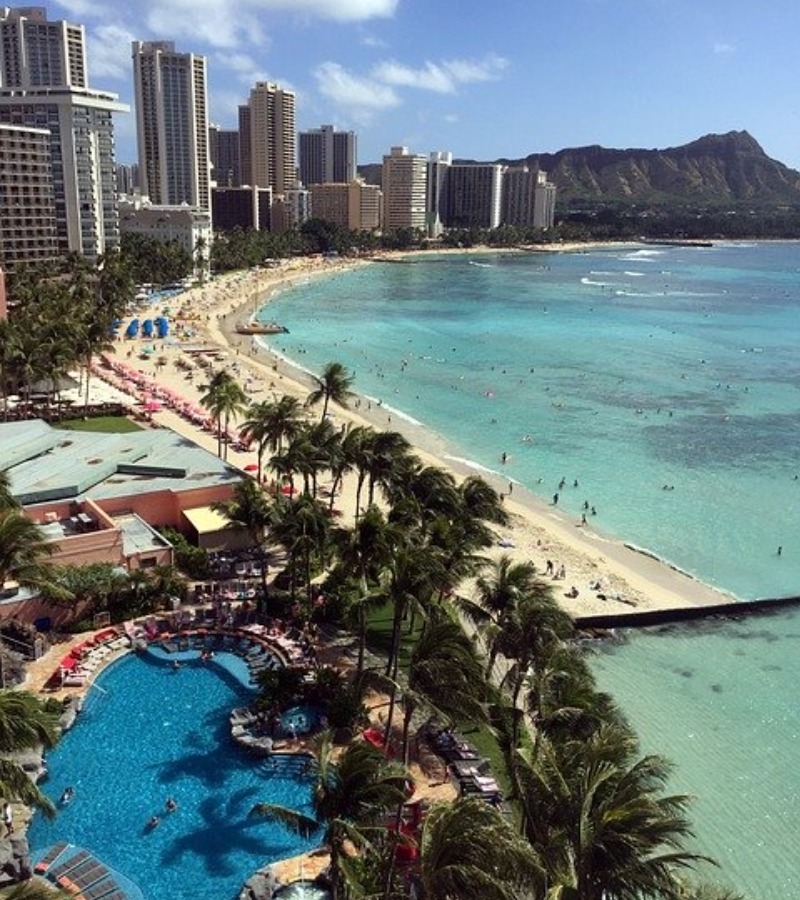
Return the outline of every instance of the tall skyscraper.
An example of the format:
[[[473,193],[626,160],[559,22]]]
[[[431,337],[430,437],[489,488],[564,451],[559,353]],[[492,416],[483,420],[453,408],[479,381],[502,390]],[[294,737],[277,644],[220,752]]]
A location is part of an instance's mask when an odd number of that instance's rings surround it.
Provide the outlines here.
[[[502,166],[497,164],[452,164],[449,169],[440,210],[444,227],[475,228],[496,228],[500,223],[502,172]]]
[[[87,84],[84,26],[58,21],[48,22],[46,11],[39,7],[13,9],[0,7],[0,123],[48,130],[50,134],[50,154],[59,253],[76,252],[93,259],[119,244],[119,225],[117,205],[112,113],[128,111],[128,107],[118,102],[115,94],[90,89]]]
[[[351,131],[336,131],[332,125],[323,125],[322,128],[298,133],[298,164],[300,181],[306,186],[330,183],[351,183],[356,175],[356,134]]]
[[[531,170],[526,166],[506,170],[503,177],[502,223],[510,225],[531,225],[538,228],[549,228],[553,226],[556,194],[556,187],[547,181],[547,174],[540,170]]]
[[[279,85],[269,82],[257,82],[251,90],[247,104],[239,108],[241,176],[241,183],[259,187],[270,187],[277,197],[296,187],[296,159],[295,93],[283,90]]]
[[[206,57],[176,51],[174,42],[146,42],[134,41],[132,45],[139,167],[142,192],[156,205],[178,205],[183,203],[210,211],[210,168],[207,101]]]
[[[209,128],[209,153],[212,169],[212,179],[218,187],[237,187],[241,185],[240,170],[240,146],[239,131],[223,129],[213,123]]]
[[[424,229],[426,224],[426,202],[427,162],[425,156],[413,154],[405,147],[392,147],[389,155],[383,156],[382,175],[382,186],[384,197],[384,229],[388,231],[401,228]]]
[[[50,151],[51,136],[48,130],[16,126],[0,125],[0,263],[5,270],[12,271],[20,263],[36,263],[55,259],[58,255],[55,202]]]

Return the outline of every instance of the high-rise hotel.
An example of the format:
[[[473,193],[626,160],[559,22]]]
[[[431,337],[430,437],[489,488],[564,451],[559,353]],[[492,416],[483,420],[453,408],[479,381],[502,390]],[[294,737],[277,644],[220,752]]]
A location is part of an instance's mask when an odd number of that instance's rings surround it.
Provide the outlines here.
[[[140,182],[142,191],[154,205],[164,206],[185,204],[210,211],[210,168],[206,66],[206,57],[176,51],[174,41],[145,42],[135,41],[132,46]]]
[[[275,196],[282,196],[296,185],[296,161],[295,94],[271,82],[257,82],[251,90],[247,104],[239,107],[240,160],[240,175],[242,184],[263,188],[271,188]]]
[[[119,243],[112,113],[128,111],[128,107],[118,102],[116,94],[90,89],[87,82],[84,26],[58,21],[48,21],[45,9],[40,7],[0,8],[0,124],[42,130],[48,133],[58,253],[77,252],[93,260]],[[15,137],[12,143],[19,150],[19,140]]]

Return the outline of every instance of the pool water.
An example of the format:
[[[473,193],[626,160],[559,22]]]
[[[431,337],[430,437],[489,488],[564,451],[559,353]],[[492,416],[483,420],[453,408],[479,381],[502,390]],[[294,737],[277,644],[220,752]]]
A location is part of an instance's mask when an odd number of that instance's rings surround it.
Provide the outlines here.
[[[250,874],[267,863],[301,853],[318,844],[318,839],[304,840],[279,825],[248,816],[253,803],[266,801],[294,808],[310,815],[310,783],[304,773],[306,759],[276,756],[260,762],[234,746],[230,738],[229,712],[251,701],[253,693],[223,665],[232,654],[219,654],[219,665],[187,665],[177,671],[150,655],[123,657],[100,675],[76,724],[48,756],[49,778],[41,787],[56,802],[67,785],[75,788],[75,797],[50,823],[37,815],[29,832],[33,855],[61,839],[85,847],[139,886],[146,900],[233,900]],[[168,815],[163,809],[168,796],[176,799],[179,809]],[[159,826],[149,831],[145,825],[155,813],[162,818]]]

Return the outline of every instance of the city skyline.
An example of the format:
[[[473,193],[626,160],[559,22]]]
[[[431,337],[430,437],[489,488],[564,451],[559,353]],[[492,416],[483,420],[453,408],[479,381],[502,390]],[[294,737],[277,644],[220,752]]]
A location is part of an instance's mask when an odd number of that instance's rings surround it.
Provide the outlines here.
[[[681,145],[712,131],[748,130],[772,157],[800,170],[800,105],[792,87],[798,63],[792,35],[800,21],[800,8],[786,0],[768,0],[756,15],[742,0],[707,0],[701,5],[688,0],[536,0],[507,0],[499,6],[466,0],[441,0],[435,5],[419,0],[184,0],[145,0],[116,9],[110,22],[107,6],[94,0],[48,0],[48,16],[86,25],[90,83],[118,93],[122,102],[132,102],[131,40],[174,40],[183,51],[208,56],[209,120],[225,128],[236,128],[237,110],[256,81],[272,81],[297,94],[297,130],[313,129],[329,123],[358,133],[359,164],[378,162],[391,146],[406,145],[418,153],[451,149],[457,157],[490,160],[591,144],[613,147],[662,148]],[[115,116],[118,162],[136,160],[135,123],[133,114]]]

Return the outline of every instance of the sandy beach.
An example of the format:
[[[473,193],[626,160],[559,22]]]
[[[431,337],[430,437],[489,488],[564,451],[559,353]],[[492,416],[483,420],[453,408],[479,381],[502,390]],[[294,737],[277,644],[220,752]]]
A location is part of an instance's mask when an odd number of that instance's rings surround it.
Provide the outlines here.
[[[172,391],[196,404],[209,377],[206,371],[180,368],[187,356],[186,348],[210,347],[219,352],[214,367],[229,367],[252,401],[272,399],[286,394],[305,399],[311,388],[309,376],[268,351],[269,336],[264,340],[236,333],[236,323],[247,320],[276,293],[320,277],[329,278],[369,261],[344,261],[316,258],[281,262],[276,268],[226,274],[170,300],[138,311],[139,319],[160,314],[169,306],[172,332],[169,340],[157,343],[148,357],[138,352],[148,341],[120,339],[115,346],[116,355]],[[732,601],[732,597],[592,528],[591,516],[584,525],[516,484],[509,495],[509,481],[486,473],[485,478],[504,495],[512,526],[498,530],[493,555],[508,554],[515,560],[532,560],[544,578],[550,561],[556,573],[563,568],[565,577],[553,579],[554,596],[573,615],[604,615],[717,604]],[[335,421],[371,425],[403,432],[424,462],[449,469],[459,478],[476,472],[455,460],[445,458],[435,436],[382,408],[367,409],[366,401],[356,409],[331,408]],[[171,428],[216,453],[216,437],[168,408],[152,413],[153,424]],[[338,504],[345,517],[354,515],[355,479],[346,479]],[[242,468],[255,461],[255,453],[230,449],[229,462]],[[587,248],[581,246],[558,245],[562,252]]]

